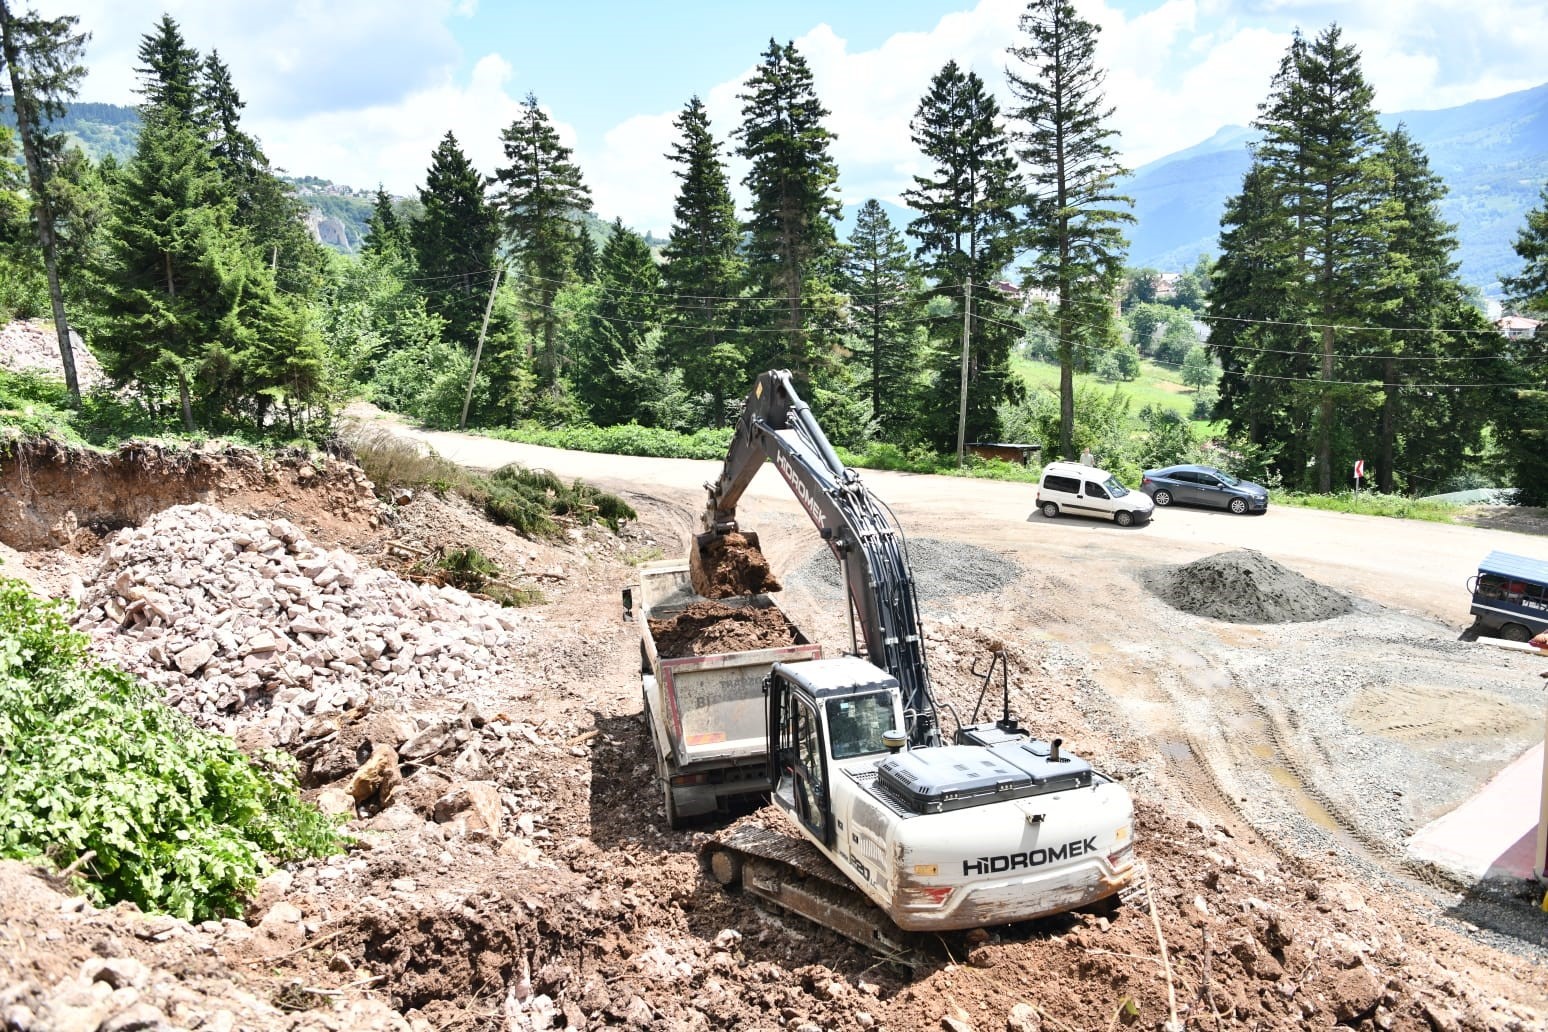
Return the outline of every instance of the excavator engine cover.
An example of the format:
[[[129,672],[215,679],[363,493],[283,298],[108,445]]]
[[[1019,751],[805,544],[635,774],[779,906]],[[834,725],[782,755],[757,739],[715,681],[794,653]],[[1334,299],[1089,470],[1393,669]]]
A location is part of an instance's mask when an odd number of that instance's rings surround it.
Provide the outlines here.
[[[1016,799],[1091,786],[1092,770],[1088,762],[1073,756],[1062,756],[1056,760],[1049,759],[1047,743],[1029,741],[987,749],[973,746],[949,746],[905,751],[879,762],[877,783],[912,811],[920,814],[955,811],[1002,799]],[[1041,756],[1034,748],[1041,747]]]

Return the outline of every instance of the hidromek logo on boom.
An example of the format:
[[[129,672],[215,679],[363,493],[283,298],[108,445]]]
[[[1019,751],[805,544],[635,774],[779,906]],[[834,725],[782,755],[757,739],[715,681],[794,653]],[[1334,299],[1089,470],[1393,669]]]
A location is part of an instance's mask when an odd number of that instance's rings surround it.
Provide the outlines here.
[[[822,522],[822,515],[815,500],[812,496],[804,481],[797,477],[786,455],[781,452],[776,454],[775,459],[776,467],[808,512],[811,518],[820,526]]]
[[[963,861],[963,875],[998,873],[1020,869],[1027,869],[1096,852],[1094,836],[1049,848],[1038,848],[1023,852]]]

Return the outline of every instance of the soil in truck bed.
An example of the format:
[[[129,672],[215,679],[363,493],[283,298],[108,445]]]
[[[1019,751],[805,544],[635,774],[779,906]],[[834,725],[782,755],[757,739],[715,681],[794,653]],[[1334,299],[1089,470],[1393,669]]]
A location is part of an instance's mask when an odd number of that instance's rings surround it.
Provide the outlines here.
[[[782,611],[773,607],[733,607],[705,599],[692,604],[674,617],[648,621],[660,656],[664,659],[710,655],[788,646],[798,643],[796,629]]]

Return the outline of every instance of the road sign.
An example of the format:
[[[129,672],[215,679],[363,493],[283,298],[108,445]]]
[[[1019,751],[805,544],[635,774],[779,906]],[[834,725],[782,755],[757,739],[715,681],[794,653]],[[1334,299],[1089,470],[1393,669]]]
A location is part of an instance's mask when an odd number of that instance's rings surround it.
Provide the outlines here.
[[[1357,481],[1363,478],[1365,465],[1363,459],[1356,461],[1354,467],[1354,477]]]

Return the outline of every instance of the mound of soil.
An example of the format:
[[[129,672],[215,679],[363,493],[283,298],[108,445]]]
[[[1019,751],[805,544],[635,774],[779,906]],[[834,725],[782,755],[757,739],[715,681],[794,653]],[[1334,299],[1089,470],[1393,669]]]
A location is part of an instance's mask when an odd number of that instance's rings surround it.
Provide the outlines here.
[[[706,600],[694,603],[674,617],[649,622],[661,658],[714,655],[723,653],[790,646],[798,643],[796,629],[781,610],[771,607],[733,607]]]
[[[1316,621],[1344,615],[1352,610],[1351,600],[1341,592],[1315,582],[1252,549],[1239,549],[1206,557],[1184,565],[1149,570],[1140,576],[1146,587],[1174,608],[1221,621],[1253,624]]]
[[[690,564],[691,580],[696,593],[710,599],[767,593],[781,590],[781,585],[771,572],[768,561],[759,548],[755,538],[733,532],[709,540],[698,547],[697,561]]]

